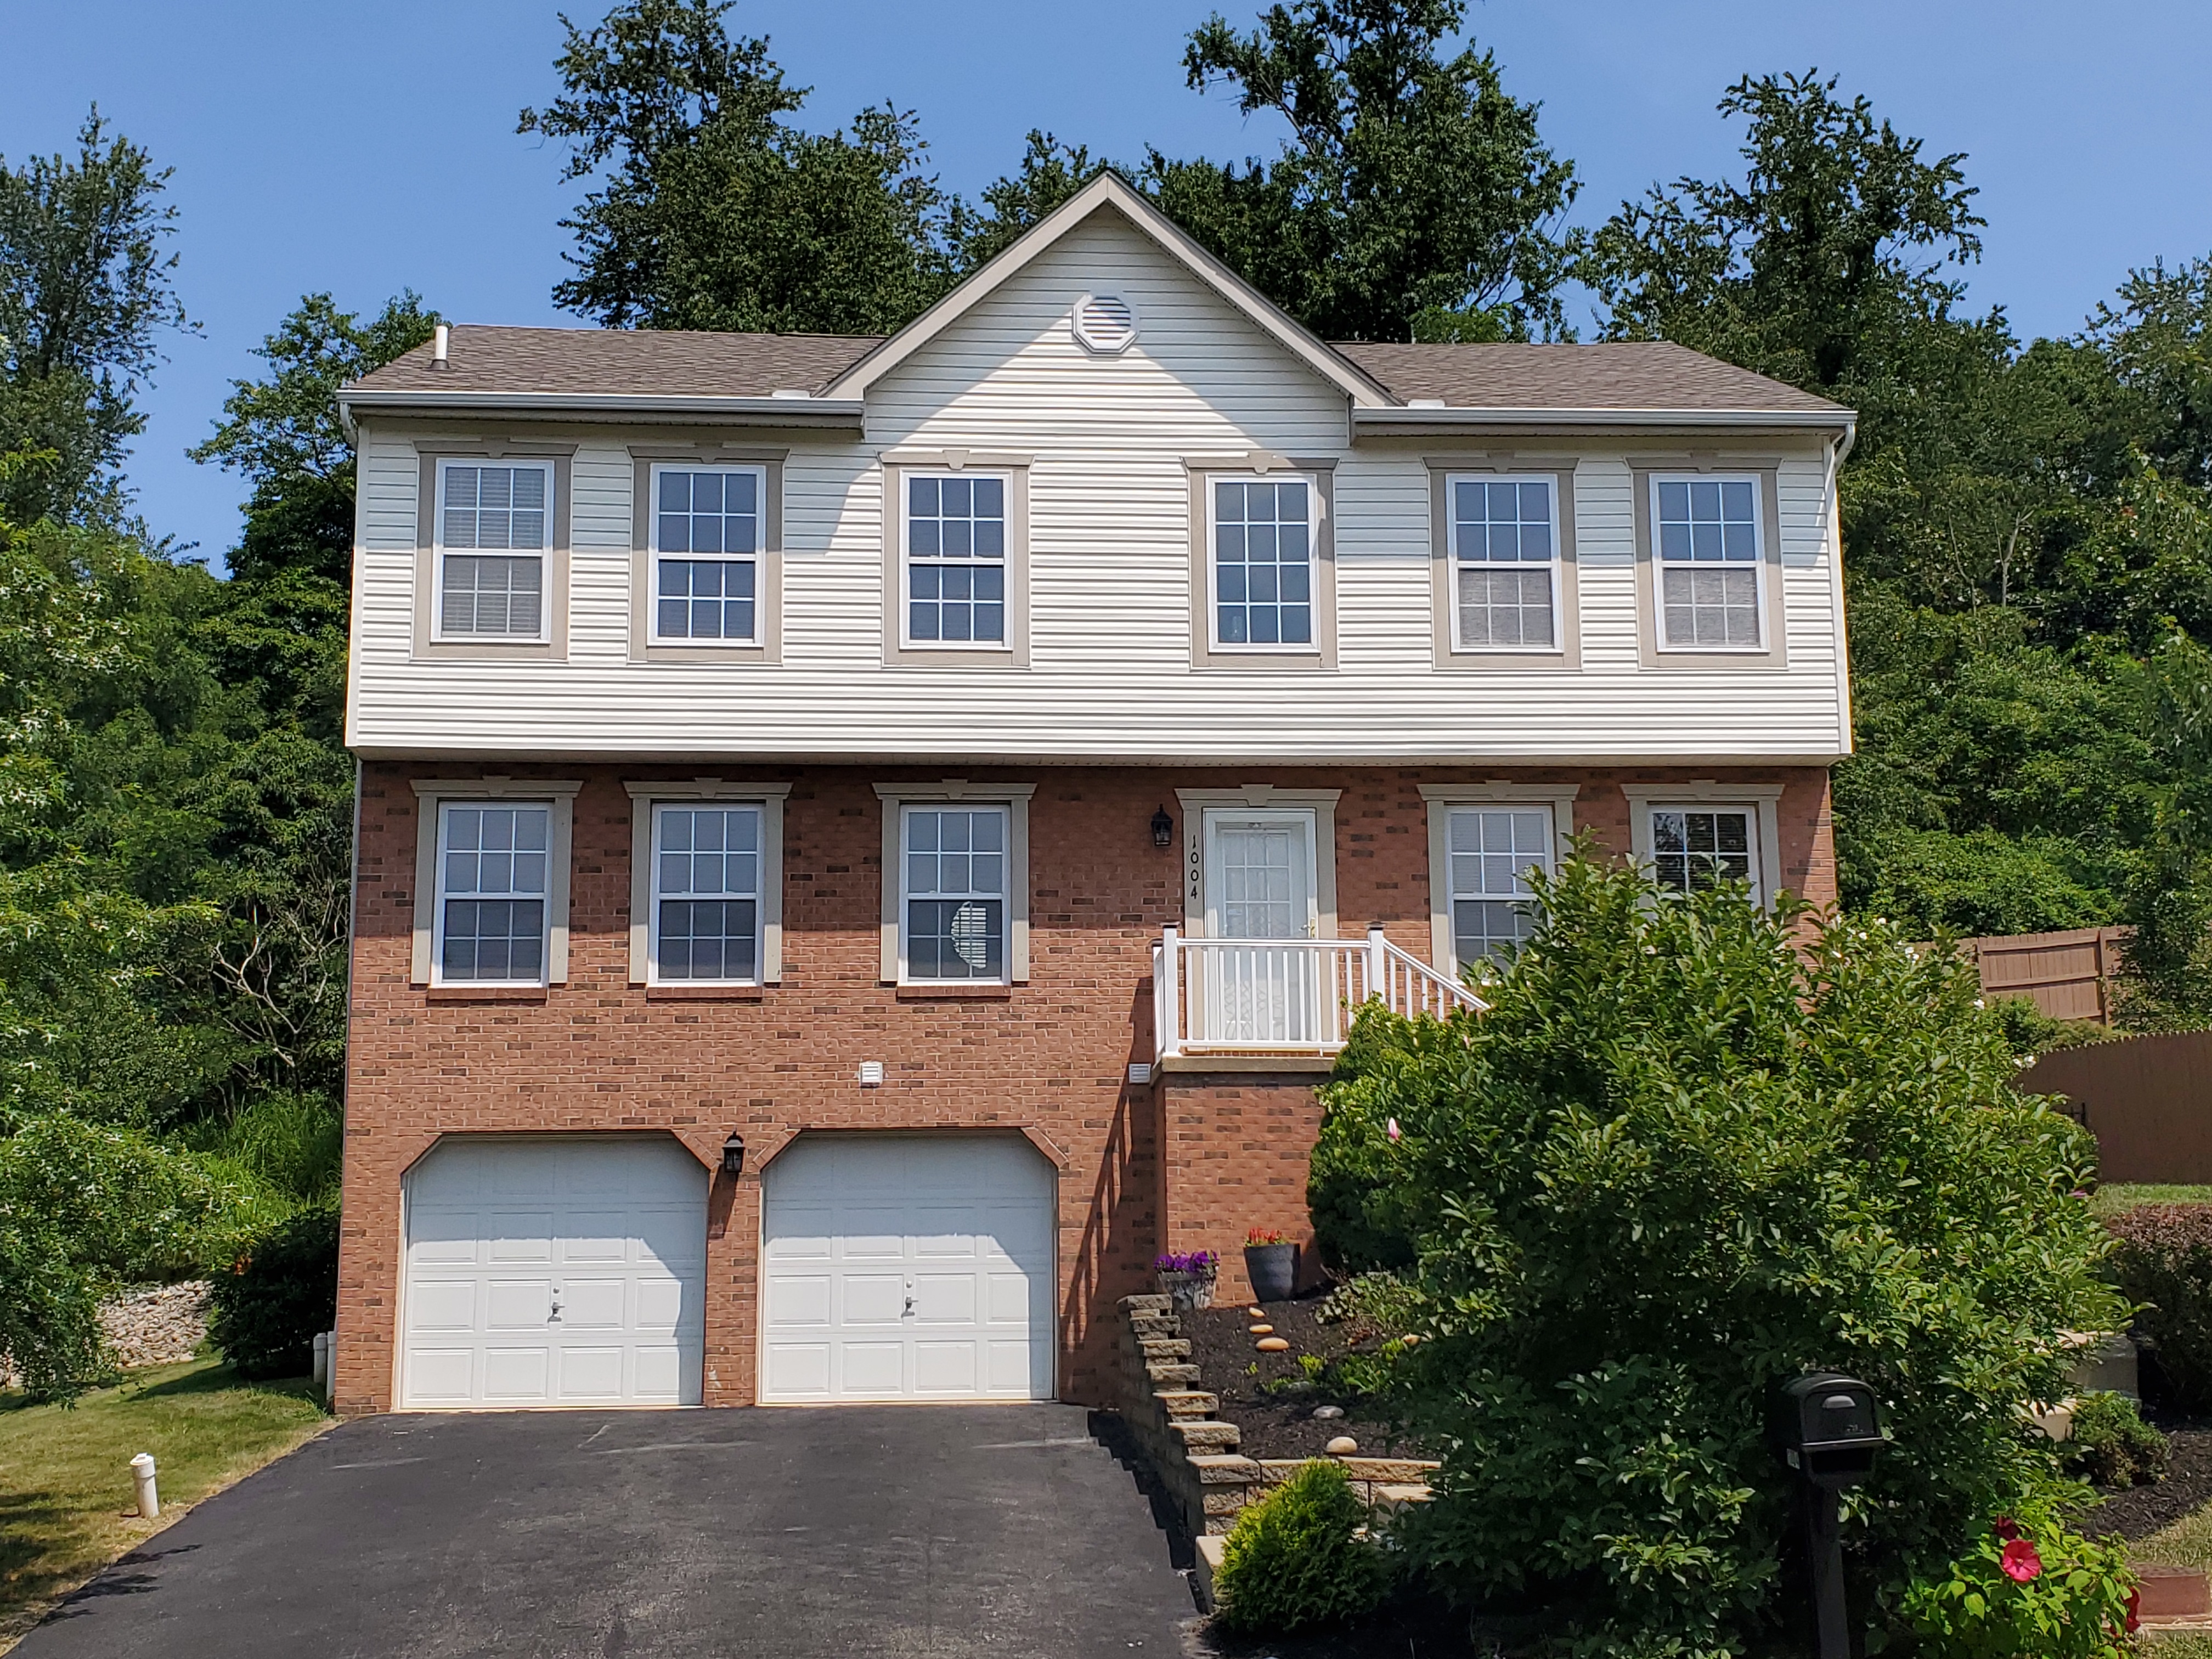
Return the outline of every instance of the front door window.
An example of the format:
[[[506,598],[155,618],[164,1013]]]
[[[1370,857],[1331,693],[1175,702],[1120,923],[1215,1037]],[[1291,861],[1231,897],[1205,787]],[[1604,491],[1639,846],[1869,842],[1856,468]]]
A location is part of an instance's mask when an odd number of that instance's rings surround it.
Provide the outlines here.
[[[1255,815],[1207,814],[1207,933],[1218,943],[1208,944],[1198,985],[1201,1027],[1207,1041],[1262,1045],[1318,1042],[1321,1016],[1333,1006],[1324,997],[1325,953],[1315,938],[1317,910],[1313,875],[1314,817],[1310,812]]]

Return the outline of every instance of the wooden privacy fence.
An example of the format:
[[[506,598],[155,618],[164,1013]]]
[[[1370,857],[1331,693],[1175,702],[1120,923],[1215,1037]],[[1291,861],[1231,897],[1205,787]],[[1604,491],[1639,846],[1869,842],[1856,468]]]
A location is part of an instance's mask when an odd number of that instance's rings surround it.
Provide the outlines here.
[[[1976,962],[1985,996],[2027,996],[2051,1017],[2111,1024],[2114,1010],[2112,984],[2119,971],[2121,951],[2132,929],[2106,927],[2051,933],[1961,939],[1959,946]]]
[[[2024,1092],[2062,1095],[2098,1141],[2100,1180],[2108,1182],[2212,1185],[2212,1030],[2122,1038],[2057,1050],[2042,1056],[2016,1079]]]

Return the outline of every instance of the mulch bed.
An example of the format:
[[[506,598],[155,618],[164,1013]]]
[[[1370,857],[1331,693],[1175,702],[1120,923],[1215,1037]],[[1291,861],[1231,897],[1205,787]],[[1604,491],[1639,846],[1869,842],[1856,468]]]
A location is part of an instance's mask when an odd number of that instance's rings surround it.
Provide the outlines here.
[[[1291,1300],[1263,1304],[1261,1319],[1291,1344],[1287,1352],[1263,1353],[1256,1350],[1245,1304],[1194,1311],[1182,1316],[1182,1334],[1193,1342],[1192,1360],[1201,1369],[1200,1386],[1220,1397],[1218,1416],[1239,1427],[1242,1455],[1269,1460],[1320,1456],[1330,1439],[1346,1434],[1358,1441],[1360,1455],[1419,1457],[1433,1455],[1395,1431],[1387,1421],[1364,1413],[1361,1402],[1316,1389],[1270,1394],[1266,1383],[1304,1382],[1299,1357],[1310,1355],[1327,1361],[1351,1352],[1374,1352],[1385,1341],[1386,1333],[1357,1321],[1322,1322],[1316,1316],[1323,1297],[1317,1292]],[[1317,1420],[1311,1415],[1316,1406],[1343,1405],[1343,1418]]]
[[[2146,1413],[2169,1438],[2169,1473],[2158,1483],[2126,1489],[2100,1489],[2105,1498],[2082,1518],[2081,1530],[2093,1536],[2118,1535],[2133,1541],[2145,1539],[2212,1502],[2212,1424],[2199,1419],[2162,1419],[2155,1413]]]

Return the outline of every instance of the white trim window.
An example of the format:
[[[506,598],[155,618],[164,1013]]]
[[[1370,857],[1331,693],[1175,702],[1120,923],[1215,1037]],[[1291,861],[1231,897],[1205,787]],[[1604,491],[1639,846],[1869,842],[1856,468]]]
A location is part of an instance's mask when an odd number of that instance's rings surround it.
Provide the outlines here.
[[[1754,902],[1763,902],[1758,811],[1754,806],[1701,805],[1653,805],[1649,810],[1652,868],[1659,886],[1686,895],[1735,881],[1748,884]]]
[[[1453,591],[1452,602],[1455,648],[1462,650],[1550,651],[1559,649],[1559,568],[1556,482],[1554,478],[1452,476],[1447,481]]]
[[[653,640],[655,643],[757,645],[759,641],[760,567],[768,472],[763,466],[656,466],[652,468]]]
[[[1209,562],[1212,644],[1224,650],[1311,650],[1316,643],[1314,587],[1320,494],[1308,477],[1213,479],[1208,494],[1212,544]]]
[[[1454,963],[1462,968],[1485,959],[1498,960],[1530,935],[1534,925],[1534,890],[1527,878],[1531,868],[1552,872],[1557,841],[1552,806],[1544,803],[1504,803],[1449,808],[1444,826]]]
[[[700,802],[654,803],[649,921],[650,984],[757,984],[762,982],[765,817],[761,805]]]
[[[1011,811],[1006,805],[930,804],[901,808],[902,857],[901,949],[903,980],[914,982],[1008,982],[1008,881],[1012,837]]]
[[[443,639],[501,638],[538,641],[546,638],[546,556],[550,548],[554,468],[550,462],[447,460],[438,463],[437,562],[437,636]]]
[[[1007,474],[999,473],[906,471],[902,514],[906,584],[904,643],[911,647],[1002,647],[1006,642]]]
[[[1650,510],[1655,541],[1659,644],[1663,650],[1763,651],[1764,568],[1759,479],[1753,475],[1653,477]]]
[[[552,803],[499,800],[440,800],[437,846],[437,890],[434,914],[434,984],[546,984],[554,808]]]

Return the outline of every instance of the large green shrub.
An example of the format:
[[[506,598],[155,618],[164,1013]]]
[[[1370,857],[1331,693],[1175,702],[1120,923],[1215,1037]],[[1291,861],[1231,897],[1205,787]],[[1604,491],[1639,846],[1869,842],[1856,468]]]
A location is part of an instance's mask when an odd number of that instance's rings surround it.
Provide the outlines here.
[[[16,1221],[0,1222],[0,1354],[15,1371],[17,1384],[34,1401],[69,1400],[114,1373],[99,1317],[98,1280],[73,1261],[61,1238],[50,1228]]]
[[[213,1280],[210,1337],[241,1376],[249,1378],[298,1376],[312,1369],[313,1337],[333,1326],[337,1291],[339,1214],[335,1205],[307,1209],[272,1229]]]
[[[1594,1652],[1715,1655],[1771,1644],[1782,1630],[1781,1557],[1796,1550],[1793,1482],[1762,1432],[1772,1389],[1809,1367],[1863,1376],[1881,1399],[1896,1443],[1845,1508],[1853,1610],[1876,1636],[1903,1633],[1907,1588],[1953,1562],[1996,1514],[2019,1512],[2057,1486],[2056,1452],[2021,1429],[2019,1406],[2064,1394],[2065,1332],[2115,1328],[2123,1309],[2097,1271],[2107,1243],[2085,1200],[2094,1145],[2078,1125],[2010,1088],[2016,1061],[1965,965],[1878,926],[1798,929],[1800,914],[1764,915],[1736,891],[1664,896],[1628,870],[1572,860],[1543,888],[1534,935],[1486,991],[1488,1014],[1409,1024],[1370,1008],[1330,1086],[1313,1182],[1374,1237],[1400,1241],[1423,1340],[1395,1366],[1404,1408],[1419,1434],[1447,1448],[1434,1501],[1401,1528],[1407,1549],[1445,1590],[1573,1610]]]
[[[1278,1635],[1341,1621],[1374,1608],[1384,1594],[1387,1568],[1376,1545],[1356,1534],[1368,1516],[1339,1465],[1317,1462],[1301,1466],[1288,1480],[1241,1512],[1224,1543],[1224,1562],[1215,1581],[1222,1624],[1234,1631],[1261,1635]]]
[[[2194,1410],[2212,1409],[2212,1206],[2185,1204],[2138,1205],[2106,1222],[2117,1240],[2110,1262],[2123,1295],[2140,1306],[2133,1328],[2154,1349],[2158,1374],[2176,1404]]]

